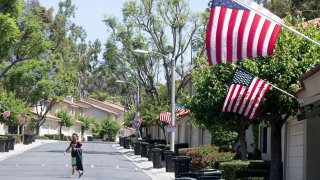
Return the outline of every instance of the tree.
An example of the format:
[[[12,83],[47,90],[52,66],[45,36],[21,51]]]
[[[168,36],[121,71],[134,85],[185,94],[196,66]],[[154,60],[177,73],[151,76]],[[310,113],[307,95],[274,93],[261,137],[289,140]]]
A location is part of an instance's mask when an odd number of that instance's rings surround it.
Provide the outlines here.
[[[319,51],[320,47],[314,45],[300,37],[295,36],[293,33],[284,28],[279,35],[275,49],[275,53],[273,56],[264,58],[257,58],[253,60],[247,60],[240,63],[238,65],[260,78],[265,79],[274,85],[291,93],[296,92],[300,87],[299,76],[315,66],[318,61],[320,55]],[[211,124],[218,123],[218,121],[212,121],[223,117],[234,115],[230,113],[224,113],[210,114],[211,111],[217,112],[222,108],[222,104],[227,92],[227,82],[230,77],[230,65],[221,65],[223,66],[205,67],[201,67],[199,71],[194,74],[200,73],[196,82],[200,82],[196,86],[198,94],[193,99],[195,105],[200,105],[195,109],[198,111],[192,111],[198,120],[209,125],[211,120]],[[259,121],[265,121],[269,123],[271,127],[271,170],[270,179],[282,179],[281,144],[281,129],[288,118],[298,113],[299,107],[298,101],[276,90],[271,89],[266,96],[256,120]],[[298,25],[297,30],[319,41],[320,37],[318,28],[315,26],[310,26],[303,28]],[[205,100],[206,97],[208,100],[201,103],[198,101]],[[290,18],[287,22],[293,21]],[[202,91],[206,88],[206,92]],[[202,106],[204,109],[200,110]],[[295,24],[300,24],[296,22]]]
[[[5,89],[9,91],[16,92],[16,96],[28,103],[29,107],[34,107],[37,118],[33,121],[36,129],[36,132],[38,135],[40,126],[46,121],[46,116],[53,106],[56,103],[62,99],[67,94],[70,87],[68,81],[64,80],[69,77],[65,77],[59,65],[59,61],[53,60],[43,60],[41,61],[34,59],[28,62],[23,62],[18,66],[14,67],[9,73],[4,81],[4,85]]]
[[[166,81],[167,93],[168,97],[170,93],[170,84],[176,82],[171,82],[170,77],[176,73],[170,71],[170,59],[153,56],[140,56],[133,53],[133,49],[150,49],[168,56],[174,60],[176,64],[176,71],[181,79],[178,86],[176,94],[176,100],[180,95],[182,90],[190,79],[189,68],[190,70],[190,62],[185,54],[188,48],[190,48],[191,42],[194,35],[202,24],[200,21],[201,14],[192,13],[188,6],[187,2],[183,0],[147,1],[134,1],[132,0],[125,3],[123,10],[123,23],[121,23],[114,17],[108,17],[104,20],[112,35],[107,41],[105,45],[106,49],[104,53],[105,64],[104,69],[105,73],[109,75],[109,79],[125,79],[126,81],[139,82],[148,95],[159,102],[162,102],[159,96],[157,80],[159,65],[163,71],[164,77]]]
[[[1,78],[4,78],[10,69],[15,65],[20,62],[33,59],[39,57],[50,47],[50,43],[48,40],[48,36],[44,33],[46,30],[46,24],[45,20],[41,18],[40,14],[44,13],[40,7],[37,1],[28,1],[23,5],[23,0],[14,0],[3,3],[4,7],[3,11],[0,11],[0,20],[3,24],[1,22],[0,29],[4,30],[1,37],[3,37],[0,43],[1,47],[2,45],[0,56],[1,60],[0,65],[1,70],[0,75]]]
[[[99,131],[100,138],[102,138],[106,137],[110,140],[114,140],[121,127],[120,128],[120,124],[117,121],[112,118],[108,116],[106,116],[104,120],[101,123],[101,129]]]
[[[76,119],[80,120],[83,124],[81,126],[81,133],[82,139],[85,131],[90,129],[91,126],[95,126],[94,125],[96,121],[96,119],[92,117],[84,115],[85,114],[80,113],[76,115]]]
[[[58,110],[56,113],[56,115],[59,119],[60,117],[60,123],[59,121],[60,129],[59,127],[60,140],[64,140],[60,138],[62,138],[62,128],[65,127],[72,127],[70,126],[74,125],[75,120],[74,118],[68,111],[64,110]]]
[[[5,111],[9,111],[11,112],[9,117],[5,119],[4,120],[3,116],[0,116],[0,123],[3,123],[7,125],[19,125],[19,115],[22,114],[26,115],[28,112],[27,104],[20,99],[16,97],[14,93],[10,92],[3,92],[1,93],[0,94],[0,112],[2,113]]]
[[[265,0],[265,6],[272,12],[282,18],[283,18],[288,15],[290,15],[296,18],[304,18],[307,20],[309,20],[317,18],[320,16],[320,10],[319,12],[320,7],[319,2],[316,0],[275,0],[267,1]]]
[[[241,145],[241,150],[242,160],[246,159],[247,150],[245,141],[244,140],[245,136],[244,134],[246,129],[247,123],[248,120],[241,116],[240,115],[223,113],[221,112],[222,108],[228,89],[228,85],[232,77],[232,67],[228,65],[218,66],[214,66],[210,67],[205,65],[207,59],[203,58],[197,60],[195,68],[193,72],[192,71],[193,84],[197,92],[191,97],[190,101],[187,106],[192,113],[195,119],[196,124],[206,127],[210,131],[213,136],[213,144],[220,146],[224,149],[231,149],[230,146],[235,140],[237,133],[240,137]]]

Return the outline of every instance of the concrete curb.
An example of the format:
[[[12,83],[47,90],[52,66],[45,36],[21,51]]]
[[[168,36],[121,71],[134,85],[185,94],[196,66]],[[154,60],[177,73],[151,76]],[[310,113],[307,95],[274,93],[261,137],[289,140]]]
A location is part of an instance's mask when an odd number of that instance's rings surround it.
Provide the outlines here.
[[[12,150],[8,152],[0,152],[0,161],[2,161],[6,159],[20,154],[24,152],[34,148],[42,145],[48,143],[56,143],[59,141],[49,140],[37,140],[31,144],[27,145],[21,144],[23,143],[17,144],[15,145],[14,150]]]
[[[154,180],[171,180],[175,179],[174,177],[174,173],[167,173],[164,166],[162,167],[164,168],[154,169],[153,167],[153,163],[146,158],[142,158],[141,156],[134,155],[134,153],[132,149],[125,149],[117,144],[115,144],[111,146],[119,152],[125,157],[132,162],[138,167],[139,167],[141,171],[142,171],[148,175]]]

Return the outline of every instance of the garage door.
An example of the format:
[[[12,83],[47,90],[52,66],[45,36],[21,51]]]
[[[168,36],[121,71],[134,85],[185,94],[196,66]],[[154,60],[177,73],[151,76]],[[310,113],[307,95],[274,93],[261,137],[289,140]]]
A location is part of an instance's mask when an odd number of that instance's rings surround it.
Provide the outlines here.
[[[304,140],[304,125],[305,121],[297,122],[296,120],[294,121],[290,121],[288,122],[287,135],[287,153],[286,174],[286,179],[289,180],[302,180],[303,178],[303,170],[304,154],[303,150]]]

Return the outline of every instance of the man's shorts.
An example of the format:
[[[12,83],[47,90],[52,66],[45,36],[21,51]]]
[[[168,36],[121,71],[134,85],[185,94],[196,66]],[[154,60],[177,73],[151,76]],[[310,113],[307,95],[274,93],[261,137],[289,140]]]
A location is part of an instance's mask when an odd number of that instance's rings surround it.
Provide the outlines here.
[[[76,157],[72,157],[72,165],[76,165]]]

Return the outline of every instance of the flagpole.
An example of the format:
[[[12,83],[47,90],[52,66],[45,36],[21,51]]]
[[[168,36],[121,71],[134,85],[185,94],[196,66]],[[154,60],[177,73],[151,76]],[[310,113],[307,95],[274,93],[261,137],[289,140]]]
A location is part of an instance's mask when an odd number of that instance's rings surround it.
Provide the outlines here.
[[[298,35],[299,35],[304,38],[310,41],[319,46],[320,46],[320,43],[317,42],[313,40],[307,36],[288,26],[281,22],[279,22],[268,16],[267,16],[251,7],[244,3],[238,0],[232,0],[235,2],[251,10],[252,11],[253,11],[260,15],[265,17],[270,20],[290,30]]]
[[[266,81],[269,85],[270,83],[271,87],[285,94],[294,99],[298,100],[299,102],[302,101],[293,95],[289,93],[288,92],[281,89],[265,80],[263,81]],[[248,71],[244,70],[243,69],[236,66],[235,64],[232,64],[230,65],[236,68],[242,69],[243,71],[247,71],[246,72]],[[251,73],[248,72],[250,75]],[[259,79],[261,79],[260,77]]]

